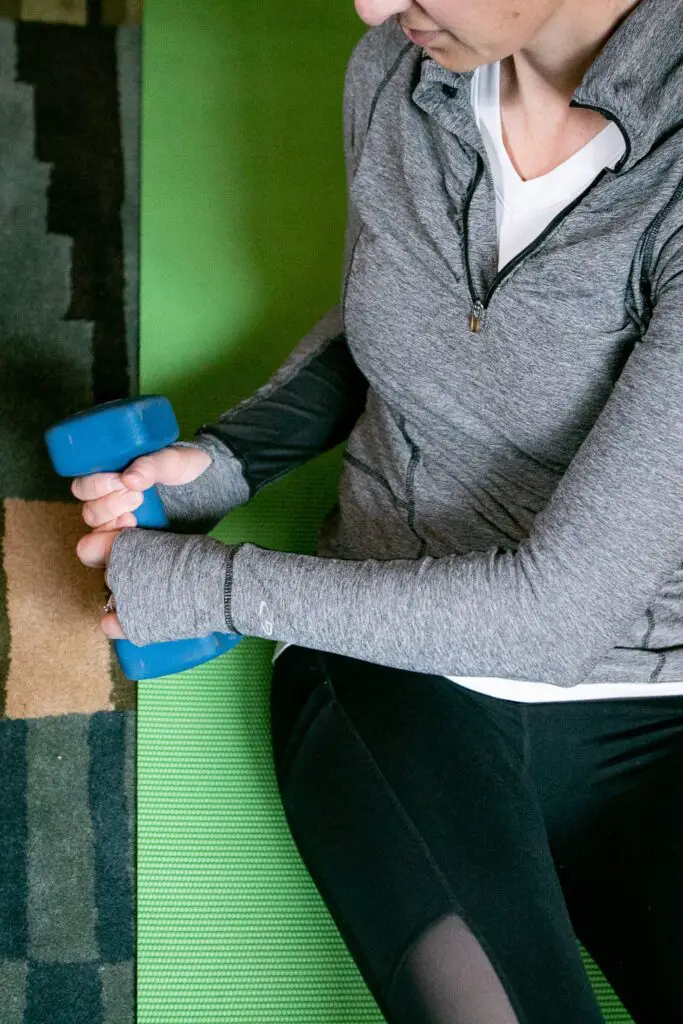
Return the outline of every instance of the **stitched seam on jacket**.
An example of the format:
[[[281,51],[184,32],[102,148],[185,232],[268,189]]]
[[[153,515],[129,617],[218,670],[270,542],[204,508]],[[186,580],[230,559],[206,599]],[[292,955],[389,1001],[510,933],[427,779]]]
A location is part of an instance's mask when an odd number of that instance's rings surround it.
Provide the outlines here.
[[[427,547],[426,542],[417,531],[415,524],[415,496],[414,479],[416,470],[421,458],[421,450],[411,439],[405,430],[405,417],[401,416],[399,423],[399,428],[411,451],[411,456],[406,475],[406,490],[408,501],[408,527],[421,544],[417,557],[423,556]]]
[[[217,420],[217,424],[229,423],[242,413],[261,401],[270,398],[296,378],[300,372],[316,359],[329,347],[340,340],[345,338],[345,332],[342,330],[333,337],[323,338],[319,344],[303,359],[291,367],[289,373],[272,386],[265,384],[255,392],[253,396],[244,400],[232,409],[222,414]]]
[[[377,89],[372,101],[365,131],[362,141],[362,146],[357,158],[354,162],[353,175],[349,184],[349,190],[361,161],[376,107],[384,90],[396,72],[405,54],[412,49],[413,43],[408,43],[400,52],[391,68],[385,75]],[[346,303],[349,281],[357,248],[363,233],[365,225],[361,222],[361,226],[351,251],[344,279],[341,306],[341,320],[345,331],[346,329]]]
[[[652,683],[657,683],[662,672],[665,666],[667,658],[667,654],[660,654],[658,664],[651,675],[649,682]]]
[[[683,197],[683,180],[678,186],[670,200],[663,209],[661,209],[647,230],[642,263],[640,281],[641,293],[651,302],[651,282],[649,277],[655,243],[662,223],[672,206]]]
[[[363,148],[374,116],[376,107],[382,93],[397,70],[405,55],[413,49],[413,43],[408,42],[401,50],[395,59],[394,63],[385,75],[378,88],[372,101],[364,138],[363,143]]]
[[[642,642],[642,646],[647,650],[649,647],[649,642],[655,627],[655,619],[652,611],[648,608],[645,613],[648,621],[648,627]]]
[[[224,613],[228,632],[240,635],[234,624],[231,607],[234,564],[234,559],[237,552],[241,545],[234,545],[229,548],[227,559],[225,580],[224,587]]]
[[[397,497],[386,479],[369,466],[347,451],[343,454],[343,459],[367,475],[386,490],[389,494],[397,508],[404,512],[408,510],[409,506],[404,500]]]
[[[250,398],[241,402],[233,409],[222,414],[217,421],[216,427],[233,422],[241,413],[247,411],[261,401],[269,401],[282,388],[289,384],[306,368],[332,345],[345,338],[345,332],[341,331],[333,337],[324,339],[307,357],[293,367],[289,375],[271,387],[264,385]],[[251,478],[249,455],[236,447],[234,441],[229,442],[209,432],[214,424],[207,424],[195,433],[197,437],[206,436],[225,446],[241,465],[243,474],[252,498],[265,486],[282,478],[290,472],[292,467],[288,466],[280,472],[257,485],[252,484]]]
[[[643,649],[650,649],[649,644],[656,625],[655,618],[652,610],[648,608],[646,611],[646,615],[648,622],[648,627],[642,642]],[[667,653],[660,653],[657,665],[651,674],[649,679],[649,683],[656,683],[658,680],[666,664],[667,658]]]

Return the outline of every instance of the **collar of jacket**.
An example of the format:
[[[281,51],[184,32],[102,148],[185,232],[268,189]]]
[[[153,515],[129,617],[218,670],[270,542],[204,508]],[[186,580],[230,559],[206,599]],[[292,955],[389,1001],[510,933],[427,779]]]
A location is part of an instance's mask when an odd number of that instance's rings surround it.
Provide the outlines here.
[[[677,0],[641,0],[640,4],[619,24],[573,94],[570,104],[598,109],[619,126],[626,140],[626,153],[615,173],[625,173],[646,156],[656,144],[683,126],[683,5]],[[419,64],[419,80],[413,92],[413,99],[420,107],[481,152],[483,143],[474,118],[469,96],[469,87],[473,72],[460,73],[448,71],[423,52]]]

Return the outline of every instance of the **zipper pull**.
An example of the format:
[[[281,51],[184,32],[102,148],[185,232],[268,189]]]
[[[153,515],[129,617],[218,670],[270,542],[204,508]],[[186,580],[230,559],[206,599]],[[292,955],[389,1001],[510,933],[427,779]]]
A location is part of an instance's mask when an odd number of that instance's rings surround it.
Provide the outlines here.
[[[481,301],[477,300],[474,305],[469,318],[469,328],[472,333],[480,333],[482,328],[485,311],[485,309]]]

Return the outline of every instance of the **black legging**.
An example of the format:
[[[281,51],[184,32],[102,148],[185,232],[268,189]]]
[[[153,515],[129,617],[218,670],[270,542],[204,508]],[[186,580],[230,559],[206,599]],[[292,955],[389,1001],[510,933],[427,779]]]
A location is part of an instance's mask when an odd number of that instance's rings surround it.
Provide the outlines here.
[[[597,961],[637,1024],[662,1024],[683,1019],[683,697],[526,705],[482,696],[441,677],[391,669],[293,646],[280,655],[274,669],[271,698],[273,751],[283,805],[298,849],[349,950],[389,1024],[593,1024],[603,1020],[581,960],[578,938]]]

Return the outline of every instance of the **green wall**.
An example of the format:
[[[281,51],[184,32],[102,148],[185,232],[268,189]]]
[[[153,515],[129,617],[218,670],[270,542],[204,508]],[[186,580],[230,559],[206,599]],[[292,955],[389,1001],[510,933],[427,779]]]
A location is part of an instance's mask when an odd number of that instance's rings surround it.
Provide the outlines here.
[[[342,140],[342,79],[351,50],[365,30],[348,0],[336,4],[194,0],[151,0],[145,5],[142,198],[141,392],[162,392],[172,399],[185,437],[265,381],[339,295],[346,205]],[[271,644],[248,638],[231,654],[184,676],[138,684],[138,1024],[248,1024],[374,1024],[382,1020],[291,842],[276,790],[269,747],[268,702]],[[227,516],[215,535],[226,541],[248,540],[283,550],[311,551],[318,523],[335,498],[339,450],[319,459],[263,492],[251,504]]]
[[[349,0],[340,0],[333,8],[307,0],[264,0],[260,3],[151,0],[145,11],[143,137],[143,278],[141,375],[144,386],[157,386],[173,399],[183,427],[191,429],[225,409],[259,385],[282,361],[297,341],[338,298],[345,210],[341,115],[343,75],[351,49],[364,30]]]

